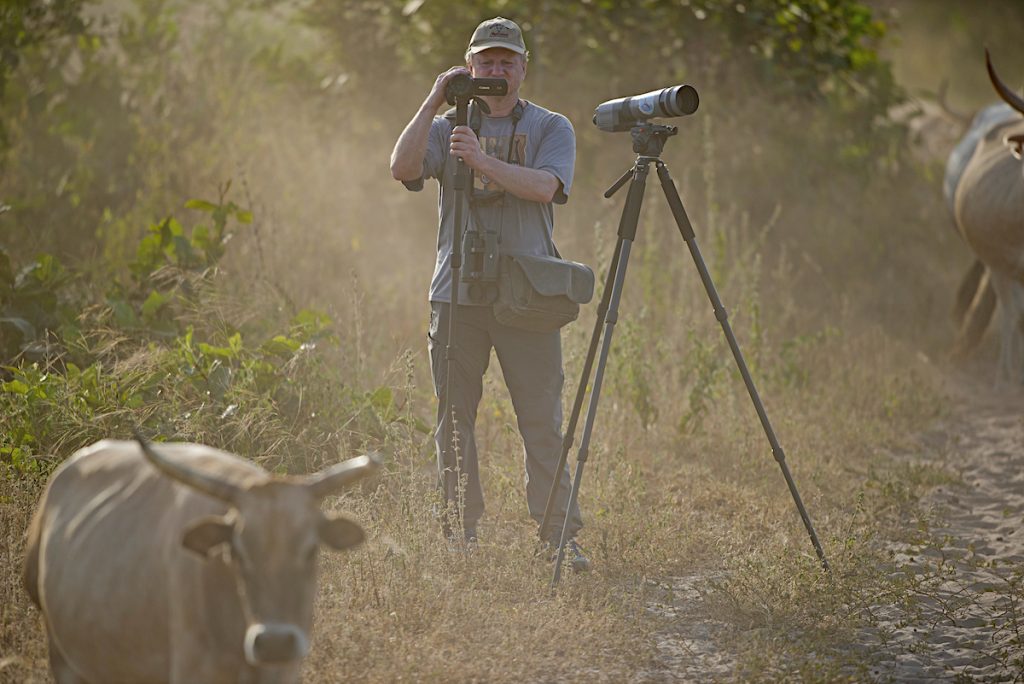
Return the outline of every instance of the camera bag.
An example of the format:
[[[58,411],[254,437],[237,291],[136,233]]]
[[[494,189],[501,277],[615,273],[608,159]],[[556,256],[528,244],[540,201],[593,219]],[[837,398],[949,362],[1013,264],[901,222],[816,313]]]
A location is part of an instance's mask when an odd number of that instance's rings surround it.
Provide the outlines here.
[[[584,264],[564,260],[555,256],[504,254],[500,258],[497,298],[493,305],[493,311],[496,321],[505,325],[540,332],[552,332],[573,321],[578,317],[580,305],[589,302],[593,296],[595,281],[594,272]]]

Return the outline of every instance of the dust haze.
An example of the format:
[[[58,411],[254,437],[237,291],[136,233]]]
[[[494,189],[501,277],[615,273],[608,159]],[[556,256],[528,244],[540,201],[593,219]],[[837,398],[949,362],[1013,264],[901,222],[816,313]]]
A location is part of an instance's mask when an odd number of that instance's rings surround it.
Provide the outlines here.
[[[865,3],[889,26],[879,51],[891,64],[864,81],[892,94],[892,102],[878,102],[840,78],[811,96],[793,84],[818,72],[767,72],[748,46],[699,19],[690,34],[663,41],[658,16],[626,17],[576,35],[545,29],[546,2],[471,4],[475,11],[437,21],[443,2],[113,2],[86,6],[95,30],[111,38],[109,69],[71,58],[58,66],[80,97],[94,91],[102,140],[55,151],[27,145],[43,118],[31,115],[31,98],[11,117],[12,151],[0,189],[28,195],[38,167],[55,186],[68,159],[88,160],[85,176],[114,178],[92,197],[20,207],[9,250],[18,257],[49,249],[110,279],[123,275],[145,227],[172,213],[191,225],[186,199],[225,197],[253,211],[253,224],[234,226],[214,309],[228,324],[313,307],[332,316],[340,344],[323,350],[344,388],[392,388],[403,419],[385,427],[383,449],[393,458],[380,485],[336,502],[367,527],[369,541],[357,555],[324,560],[314,644],[305,672],[309,681],[337,681],[339,671],[365,681],[668,681],[687,673],[747,680],[863,681],[889,625],[873,618],[880,596],[894,605],[925,590],[897,579],[892,544],[921,541],[934,518],[920,497],[957,479],[954,430],[943,431],[942,450],[917,436],[948,412],[950,372],[995,378],[993,334],[965,372],[946,361],[953,337],[950,313],[956,286],[972,259],[953,227],[941,196],[944,145],[915,137],[917,109],[930,113],[943,80],[951,107],[967,113],[996,100],[983,70],[985,45],[1009,84],[1024,82],[1021,3],[875,0]],[[699,90],[701,107],[691,116],[666,122],[679,127],[661,155],[676,182],[703,254],[836,572],[823,579],[690,258],[656,180],[649,181],[626,284],[582,501],[587,524],[581,536],[598,572],[568,581],[557,597],[544,594],[550,567],[536,561],[522,489],[522,455],[513,412],[495,363],[487,373],[477,432],[487,505],[479,555],[455,556],[443,548],[431,512],[434,478],[431,437],[406,426],[431,421],[435,410],[426,349],[427,296],[438,240],[436,183],[410,193],[388,172],[391,147],[441,71],[461,62],[466,40],[479,20],[500,13],[521,21],[532,54],[522,97],[567,115],[577,133],[576,173],[568,205],[555,207],[555,241],[563,257],[589,264],[604,281],[626,193],[604,200],[603,193],[635,160],[628,133],[602,133],[590,123],[594,108],[605,100],[686,82]],[[20,544],[40,484],[10,480],[0,502],[0,606],[0,681],[45,681],[45,636],[18,583]],[[567,407],[575,391],[600,293],[563,334]],[[422,38],[385,55],[372,47],[385,38],[381,16]],[[959,123],[939,116],[937,140],[956,140]],[[45,90],[39,64],[21,92]]]

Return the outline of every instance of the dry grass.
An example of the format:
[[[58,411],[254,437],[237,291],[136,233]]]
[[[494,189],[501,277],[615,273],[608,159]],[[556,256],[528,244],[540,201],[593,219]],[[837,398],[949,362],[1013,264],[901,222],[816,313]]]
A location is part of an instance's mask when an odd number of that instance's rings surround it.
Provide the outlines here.
[[[45,635],[38,612],[23,589],[21,569],[26,532],[34,505],[42,490],[40,484],[31,482],[13,483],[5,479],[0,497],[0,681],[13,682],[46,681],[48,673]]]
[[[832,336],[801,362],[808,378],[800,388],[767,381],[766,402],[795,478],[835,570],[831,579],[823,575],[738,377],[724,360],[697,428],[678,430],[684,407],[658,399],[683,392],[678,373],[655,372],[648,380],[659,417],[645,429],[628,395],[629,375],[621,364],[612,374],[611,390],[603,400],[581,498],[587,524],[580,538],[596,565],[591,575],[566,577],[556,594],[549,591],[551,565],[536,557],[534,526],[525,513],[520,445],[509,400],[494,369],[488,373],[480,430],[487,511],[479,547],[469,554],[444,544],[432,513],[434,473],[429,438],[417,432],[395,433],[389,446],[393,461],[374,487],[334,502],[364,523],[371,539],[359,552],[324,559],[314,647],[305,672],[307,681],[524,681],[657,681],[670,675],[657,650],[658,634],[672,627],[672,619],[647,610],[661,583],[680,576],[707,577],[702,586],[713,596],[688,620],[715,619],[747,645],[768,638],[780,657],[808,635],[841,636],[858,624],[856,612],[842,606],[863,603],[865,587],[875,582],[873,542],[913,499],[913,492],[931,482],[925,474],[902,471],[877,450],[877,445],[898,443],[909,430],[934,416],[939,406],[924,363],[877,332]],[[5,658],[0,680],[45,679],[44,637],[38,617],[21,590],[18,570],[25,526],[38,486],[4,481],[2,593],[4,610],[0,643]],[[775,671],[780,662],[723,638],[719,647],[739,652],[750,677]],[[580,367],[582,324],[568,336],[569,370]],[[616,339],[641,351],[654,343],[635,331]],[[418,412],[429,412],[432,401],[421,388],[410,388]],[[685,336],[668,336],[662,355],[682,354],[671,346],[691,344]],[[873,352],[879,363],[854,363]]]

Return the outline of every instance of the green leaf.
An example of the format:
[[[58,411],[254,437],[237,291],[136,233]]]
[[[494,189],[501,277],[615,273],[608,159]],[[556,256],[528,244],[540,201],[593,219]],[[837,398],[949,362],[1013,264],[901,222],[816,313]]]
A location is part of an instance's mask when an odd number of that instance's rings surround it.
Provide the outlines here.
[[[251,224],[253,220],[253,215],[251,211],[247,210],[238,210],[235,214],[236,219],[241,223],[246,224]]]
[[[301,347],[301,343],[298,341],[283,335],[278,335],[262,344],[262,349],[266,354],[289,357]]]
[[[194,254],[191,243],[181,235],[173,235],[173,249],[170,251],[175,255],[177,263],[183,267],[188,267],[195,264]]]
[[[133,328],[138,327],[139,322],[135,312],[128,302],[123,299],[108,298],[107,303],[113,313],[114,319],[118,326],[122,328]]]
[[[193,227],[191,241],[194,248],[205,253],[207,252],[211,244],[211,239],[208,226],[200,224]]]
[[[154,271],[160,266],[164,259],[163,248],[159,231],[159,226],[154,233],[151,227],[151,233],[143,238],[140,242],[136,252],[136,259],[131,269],[141,278],[145,277]]]
[[[292,336],[302,341],[308,341],[316,339],[330,333],[330,328],[333,323],[332,319],[325,314],[311,309],[303,309],[291,320],[291,332]]]
[[[185,203],[185,207],[188,208],[206,212],[214,212],[218,207],[217,205],[205,200],[197,199],[190,199]]]
[[[162,307],[169,301],[168,297],[156,290],[152,290],[142,306],[142,313],[144,320],[149,321],[156,317]]]
[[[393,394],[390,388],[386,386],[378,387],[370,396],[369,400],[372,407],[379,413],[385,415],[389,414],[393,406],[394,402]]]
[[[11,380],[2,384],[5,392],[23,395],[28,393],[30,388],[23,382],[19,380]]]
[[[199,343],[198,347],[202,354],[208,356],[220,357],[226,359],[231,359],[235,357],[234,351],[229,347],[219,347],[204,343]]]

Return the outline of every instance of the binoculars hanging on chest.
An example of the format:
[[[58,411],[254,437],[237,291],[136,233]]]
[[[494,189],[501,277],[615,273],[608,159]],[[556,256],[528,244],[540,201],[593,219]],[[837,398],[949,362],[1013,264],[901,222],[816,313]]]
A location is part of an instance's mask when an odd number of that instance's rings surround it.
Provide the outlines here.
[[[463,234],[462,251],[465,259],[460,280],[468,285],[468,292],[470,300],[475,303],[488,303],[493,302],[497,294],[499,251],[498,232],[483,230],[468,230]]]

